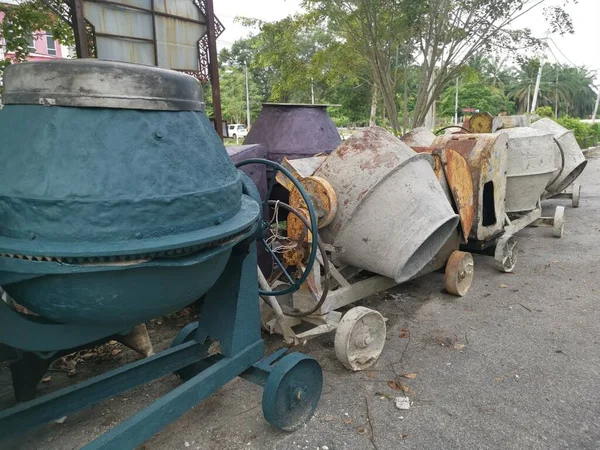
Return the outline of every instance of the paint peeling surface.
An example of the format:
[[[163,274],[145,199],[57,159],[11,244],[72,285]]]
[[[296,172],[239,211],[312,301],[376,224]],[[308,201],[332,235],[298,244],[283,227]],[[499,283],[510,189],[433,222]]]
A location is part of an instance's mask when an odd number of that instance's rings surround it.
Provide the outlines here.
[[[336,257],[340,262],[389,277],[400,283],[414,277],[438,252],[456,230],[458,220],[433,170],[433,158],[429,155],[417,154],[405,144],[382,128],[372,127],[360,131],[348,139],[333,152],[314,174],[330,182],[338,198],[338,211],[331,225],[323,229],[321,235],[325,241],[343,249]]]
[[[499,134],[456,134],[439,136],[432,146],[453,150],[464,157],[469,166],[472,179],[474,206],[473,219],[469,239],[480,241],[486,241],[503,232],[505,209],[507,157],[507,136]]]
[[[328,229],[330,233],[336,233],[347,220],[365,195],[385,177],[403,162],[417,153],[382,128],[376,127],[369,127],[355,134],[342,143],[323,163],[314,174],[330,182],[338,197],[338,201],[341,206],[335,219]]]

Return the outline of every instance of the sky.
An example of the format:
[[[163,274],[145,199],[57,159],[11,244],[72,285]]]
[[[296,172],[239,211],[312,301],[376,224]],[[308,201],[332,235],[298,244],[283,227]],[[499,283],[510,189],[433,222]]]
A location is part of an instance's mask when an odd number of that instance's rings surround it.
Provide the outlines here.
[[[600,0],[578,0],[578,4],[570,4],[565,7],[572,18],[576,34],[563,37],[556,35],[549,35],[556,46],[550,43],[550,47],[553,53],[547,52],[547,57],[551,62],[555,62],[555,58],[562,64],[573,64],[579,66],[585,65],[590,69],[597,69],[597,84],[600,85],[600,22]],[[301,0],[214,0],[216,14],[227,29],[218,40],[219,48],[229,47],[236,40],[247,36],[251,30],[233,22],[236,16],[242,16],[256,18],[265,21],[273,21],[281,19],[292,13],[302,12]],[[542,8],[538,7],[522,17],[515,23],[515,27],[521,28],[530,27],[536,36],[543,37],[548,27],[542,14]],[[561,4],[566,0],[547,0],[546,5]]]

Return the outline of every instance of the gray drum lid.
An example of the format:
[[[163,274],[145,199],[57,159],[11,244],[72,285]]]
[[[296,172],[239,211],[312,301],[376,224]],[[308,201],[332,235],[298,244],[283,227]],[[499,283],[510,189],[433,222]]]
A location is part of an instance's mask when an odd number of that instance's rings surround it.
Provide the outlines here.
[[[201,83],[193,77],[176,71],[141,65],[92,59],[57,60],[16,64],[10,65],[4,72],[4,89],[2,100],[5,105],[18,104],[31,104],[49,106],[83,107],[171,111],[205,111]]]

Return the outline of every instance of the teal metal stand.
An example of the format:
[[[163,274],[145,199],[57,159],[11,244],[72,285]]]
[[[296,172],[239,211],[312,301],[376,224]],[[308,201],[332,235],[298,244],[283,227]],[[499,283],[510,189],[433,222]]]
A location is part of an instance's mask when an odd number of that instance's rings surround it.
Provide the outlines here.
[[[295,353],[284,355],[286,349],[263,359],[264,345],[260,335],[259,300],[257,291],[256,244],[250,240],[235,247],[225,271],[206,295],[200,322],[188,325],[177,337],[172,348],[40,398],[20,404],[0,413],[0,437],[7,438],[97,403],[130,389],[174,372],[187,381],[139,413],[115,427],[87,445],[85,449],[123,449],[136,447],[237,376],[241,376],[264,387],[263,408],[266,419],[276,427],[286,430],[295,429],[310,419],[316,408],[322,389],[322,371],[314,359]],[[219,349],[213,356],[208,353],[210,349]]]

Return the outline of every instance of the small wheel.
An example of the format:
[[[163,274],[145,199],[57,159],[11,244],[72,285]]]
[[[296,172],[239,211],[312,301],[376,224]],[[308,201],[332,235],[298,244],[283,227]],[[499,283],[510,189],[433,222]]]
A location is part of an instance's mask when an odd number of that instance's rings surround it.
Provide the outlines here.
[[[194,339],[198,326],[198,322],[193,322],[184,327],[177,335],[174,339],[171,345],[171,348],[175,347],[182,344],[190,341]],[[196,375],[204,368],[199,366],[200,363],[195,363],[173,372],[183,380],[186,381],[192,378]]]
[[[472,255],[466,252],[457,251],[453,252],[448,260],[445,271],[445,286],[447,291],[452,294],[458,296],[464,296],[468,291],[473,280],[474,272],[474,263]]]
[[[578,208],[579,206],[580,199],[581,193],[581,185],[579,184],[574,184],[573,186],[572,207],[574,208]]]
[[[286,431],[295,431],[304,425],[314,414],[321,395],[323,383],[323,376],[321,368],[316,360],[300,353],[290,353],[277,362],[268,377],[263,391],[262,406],[265,419],[275,428]]]
[[[335,351],[337,359],[347,368],[351,370],[356,371],[367,369],[375,363],[380,355],[385,344],[386,330],[385,320],[379,312],[365,307],[355,307],[346,313],[341,320],[336,331],[334,343]]]
[[[233,139],[237,139],[237,135],[235,134],[233,134],[232,137]]]
[[[564,218],[565,212],[565,208],[562,206],[557,206],[555,212],[553,226],[553,236],[558,238],[562,237],[564,229],[565,217]]]
[[[516,265],[517,259],[517,255],[516,251],[517,245],[517,240],[513,235],[505,234],[499,240],[496,246],[494,257],[495,267],[502,272],[509,273],[513,271]]]

